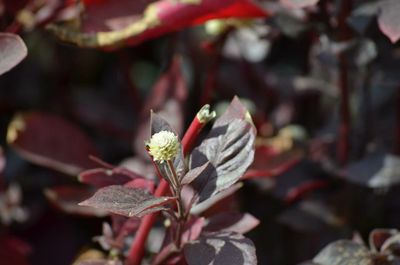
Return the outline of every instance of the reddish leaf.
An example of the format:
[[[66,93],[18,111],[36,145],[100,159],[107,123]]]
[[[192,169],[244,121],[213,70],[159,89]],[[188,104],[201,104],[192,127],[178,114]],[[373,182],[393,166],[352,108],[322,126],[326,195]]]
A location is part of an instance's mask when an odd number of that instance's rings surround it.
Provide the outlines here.
[[[137,216],[138,217],[154,212],[159,211],[164,209],[164,205],[175,199],[171,197],[155,197],[146,191],[141,189],[131,188],[115,185],[113,186],[108,186],[100,189],[90,198],[80,203],[79,205],[94,207],[103,210],[129,217]]]
[[[5,236],[0,238],[0,250],[1,264],[25,265],[29,264],[27,255],[28,256],[31,251],[30,246],[26,243],[14,237],[9,236]]]
[[[205,264],[212,265],[252,265],[257,264],[257,261],[254,244],[248,239],[239,234],[224,232],[218,233],[208,233],[201,236],[198,240],[187,243],[184,247],[184,251],[185,257],[189,265],[201,265]]]
[[[101,188],[106,186],[115,185],[122,185],[136,178],[142,178],[129,170],[124,168],[116,168],[112,169],[96,168],[97,169],[92,169],[81,172],[78,177],[79,181],[85,183],[90,184],[98,188]]]
[[[302,8],[315,5],[320,1],[318,0],[280,0],[281,3],[285,6],[289,8]]]
[[[210,162],[207,162],[201,166],[191,169],[182,177],[181,184],[184,185],[190,184],[193,180],[194,180],[201,174],[208,169],[206,168],[210,166]]]
[[[54,206],[67,213],[71,214],[75,214],[87,216],[93,216],[102,217],[108,214],[104,211],[88,207],[82,207],[77,204],[89,196],[94,192],[87,186],[59,186],[52,188],[46,189],[44,192],[46,196]]]
[[[143,178],[137,178],[133,180],[124,184],[125,187],[136,188],[143,189],[148,191],[151,193],[153,193],[155,189],[155,184],[153,181]]]
[[[194,214],[199,214],[205,212],[205,211],[210,212],[215,212],[213,211],[220,212],[221,210],[228,211],[226,210],[231,210],[232,206],[232,205],[236,204],[232,198],[235,192],[240,189],[243,185],[244,184],[240,182],[233,185],[227,189],[220,192],[214,196],[209,199],[202,202],[193,206],[191,209],[191,213]],[[185,186],[183,190],[183,192],[188,192],[185,188],[189,188],[189,186]]]
[[[8,33],[0,33],[0,75],[1,75],[10,70],[22,61],[27,55],[27,48],[24,43],[22,39],[17,35]]]
[[[94,155],[97,153],[90,139],[74,125],[58,117],[52,115],[39,112],[29,112],[16,115],[9,125],[7,133],[7,141],[19,154],[30,162],[56,170],[71,175],[78,175],[83,169],[96,167],[96,164],[89,159],[89,155]]]
[[[381,2],[381,11],[378,17],[378,23],[381,30],[393,43],[397,42],[400,38],[400,18],[399,14],[400,10],[400,1],[396,0],[386,0]]]
[[[262,17],[268,15],[263,10],[250,0],[184,0],[134,1],[117,1],[105,0],[98,4],[92,6],[87,4],[88,11],[85,15],[86,19],[82,21],[82,32],[77,31],[66,27],[58,27],[53,25],[49,28],[63,40],[77,44],[81,46],[94,47],[102,47],[111,46],[126,41],[131,45],[175,31],[188,27],[200,24],[208,20],[218,18],[243,17]],[[92,34],[95,32],[99,34]]]
[[[227,212],[223,213],[220,213],[211,217],[206,221],[208,221],[207,226],[203,229],[211,232],[224,231],[231,232],[235,232],[241,234],[247,233],[253,229],[259,224],[259,220],[250,214],[246,213],[244,214],[236,212]]]
[[[232,119],[229,113],[232,109],[231,107],[227,113],[217,120],[206,139],[192,152],[191,159],[191,168],[199,167],[209,161],[211,166],[207,167],[192,184],[194,188],[199,194],[200,201],[207,199],[221,191],[228,188],[240,179],[246,170],[253,161],[254,153],[254,143],[256,132],[254,126],[243,119]]]

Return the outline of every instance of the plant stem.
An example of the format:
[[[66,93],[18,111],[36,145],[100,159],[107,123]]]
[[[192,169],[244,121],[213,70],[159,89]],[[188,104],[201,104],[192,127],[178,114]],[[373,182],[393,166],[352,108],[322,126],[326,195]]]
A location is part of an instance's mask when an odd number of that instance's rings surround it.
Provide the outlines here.
[[[184,155],[188,154],[193,148],[195,141],[197,140],[200,133],[203,127],[212,119],[216,116],[216,113],[213,111],[210,112],[210,106],[207,104],[202,107],[193,120],[185,134],[181,142],[183,147],[183,151]]]
[[[127,265],[140,265],[144,255],[145,245],[147,237],[151,229],[157,218],[157,214],[150,214],[143,217],[143,218],[135,236],[134,241],[130,249],[129,254],[127,260]],[[154,194],[157,198],[158,197],[162,196],[168,192],[169,184],[165,180],[161,180],[161,181]]]
[[[157,213],[153,213],[145,216],[142,220],[128,254],[127,261],[126,260],[127,265],[140,265],[144,255],[145,251],[145,245],[148,235],[156,220],[158,215]],[[187,155],[191,149],[193,144],[197,139],[199,135],[201,130],[207,122],[215,116],[215,112],[209,112],[209,107],[204,106],[199,112],[194,119],[192,123],[186,132],[183,138],[182,142],[182,146],[184,155]],[[156,190],[154,194],[157,197],[164,196],[168,192],[169,186],[168,182],[166,181],[160,176],[160,183]],[[157,168],[158,175],[160,173]]]

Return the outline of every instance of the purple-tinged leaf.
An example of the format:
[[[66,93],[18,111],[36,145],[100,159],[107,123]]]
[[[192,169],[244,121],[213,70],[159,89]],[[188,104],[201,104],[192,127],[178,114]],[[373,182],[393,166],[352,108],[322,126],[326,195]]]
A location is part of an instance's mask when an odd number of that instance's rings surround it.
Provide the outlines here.
[[[190,211],[193,214],[199,214],[213,207],[218,204],[222,201],[227,199],[228,197],[232,195],[243,186],[243,185],[242,181],[233,185],[227,189],[220,192],[214,196],[200,203],[193,206]],[[183,190],[183,192],[188,192],[185,188],[190,186],[185,186]]]
[[[44,193],[48,200],[56,207],[66,213],[70,214],[74,214],[86,216],[92,216],[103,217],[107,215],[105,211],[89,207],[82,207],[77,204],[89,196],[94,192],[87,186],[57,186],[59,187],[50,188],[45,190]]]
[[[97,153],[94,146],[88,137],[77,127],[61,118],[49,114],[38,112],[29,112],[16,115],[9,125],[7,133],[7,142],[24,158],[33,163],[59,171],[69,175],[78,175],[82,170],[96,167],[95,163],[89,159],[89,155],[96,155]]]
[[[241,234],[247,233],[256,227],[260,222],[259,220],[250,214],[246,213],[244,214],[236,212],[227,212],[223,213],[220,213],[211,217],[207,220],[207,224],[203,229],[210,232],[225,231],[230,232],[235,232]]]
[[[182,178],[181,183],[181,185],[185,185],[189,184],[194,180],[210,166],[210,162],[208,162],[203,165],[189,170]]]
[[[371,253],[369,251],[365,246],[353,242],[349,240],[340,240],[330,244],[323,249],[313,260],[313,262],[323,265],[336,265],[349,264],[368,265],[372,265],[374,264]]]
[[[132,216],[140,217],[147,214],[165,209],[164,205],[175,199],[171,197],[156,197],[142,189],[124,187],[124,186],[113,185],[102,188],[95,193],[92,197],[80,203],[79,205],[88,206],[129,217],[134,217]]]
[[[400,9],[400,1],[396,0],[386,0],[381,2],[380,14],[378,16],[378,24],[380,29],[391,41],[393,43],[397,42],[400,38],[400,15],[399,17]]]
[[[253,265],[257,264],[257,259],[254,245],[250,240],[239,234],[226,232],[221,232],[219,233],[208,233],[203,235],[197,240],[187,243],[184,247],[184,253],[186,260],[189,265],[233,265],[231,264],[240,265]]]
[[[91,169],[84,171],[79,174],[78,178],[80,182],[90,184],[98,188],[101,188],[106,186],[115,185],[122,185],[136,178],[140,178],[140,176],[129,170],[124,168],[105,169],[103,168],[94,168],[96,169]]]
[[[130,181],[124,184],[125,187],[133,188],[137,188],[149,191],[151,193],[153,193],[155,189],[155,185],[154,181],[143,178],[137,178],[135,179]]]
[[[280,1],[285,7],[292,8],[304,8],[309,6],[313,6],[317,4],[320,1],[318,0],[280,0]]]
[[[9,33],[0,33],[0,75],[1,75],[10,70],[22,61],[27,55],[27,48],[24,43],[22,39],[17,35]]]
[[[253,161],[254,155],[254,144],[256,132],[252,124],[243,120],[235,119],[227,123],[217,122],[218,125],[213,127],[206,139],[192,152],[191,159],[191,164],[190,168],[195,168],[205,164],[209,161],[210,165],[192,183],[193,187],[199,194],[199,202],[203,201],[213,196],[219,192],[228,188],[240,179],[243,174]]]
[[[214,123],[213,127],[216,127],[228,124],[234,120],[238,119],[241,120],[245,120],[249,122],[252,122],[251,117],[249,112],[243,104],[242,104],[237,96],[235,96],[226,110]]]

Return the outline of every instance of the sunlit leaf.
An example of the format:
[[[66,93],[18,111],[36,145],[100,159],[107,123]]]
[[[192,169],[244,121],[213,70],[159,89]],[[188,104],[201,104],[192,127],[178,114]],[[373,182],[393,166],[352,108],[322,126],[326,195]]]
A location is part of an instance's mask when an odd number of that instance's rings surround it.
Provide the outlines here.
[[[175,199],[170,197],[155,197],[148,192],[142,189],[132,188],[116,185],[100,188],[92,197],[80,203],[79,205],[89,206],[114,213],[130,217],[134,216],[139,217],[154,212],[159,211],[164,209],[164,205]]]

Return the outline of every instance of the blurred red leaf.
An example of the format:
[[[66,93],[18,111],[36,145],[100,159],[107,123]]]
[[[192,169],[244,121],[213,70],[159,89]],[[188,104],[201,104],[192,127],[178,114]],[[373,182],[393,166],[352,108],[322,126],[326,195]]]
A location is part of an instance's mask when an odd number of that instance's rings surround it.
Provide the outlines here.
[[[11,15],[15,15],[18,11],[25,7],[29,1],[30,0],[3,0],[2,2],[4,6],[5,12]]]
[[[30,246],[26,243],[17,238],[10,236],[0,237],[0,250],[1,264],[25,265],[29,264],[27,256],[28,256],[31,251],[31,250]]]
[[[378,16],[378,23],[381,30],[391,41],[393,43],[397,42],[400,38],[400,18],[399,14],[400,10],[400,1],[396,0],[386,0],[381,2],[381,7],[380,12]]]
[[[302,151],[295,149],[283,152],[280,151],[271,146],[262,145],[260,146],[256,146],[255,153],[254,161],[248,170],[242,178],[243,179],[250,179],[262,177],[271,178],[275,177],[285,172],[293,167],[299,163],[304,155]]]
[[[87,216],[93,216],[102,217],[108,214],[104,211],[90,207],[79,206],[78,203],[85,199],[89,197],[93,194],[93,190],[87,186],[57,186],[59,187],[49,188],[44,191],[45,195],[50,202],[57,208],[68,214],[75,214]]]
[[[72,29],[63,26],[59,27],[54,25],[50,27],[57,36],[63,40],[77,44],[81,46],[94,47],[104,47],[111,46],[126,41],[130,46],[146,40],[157,37],[167,33],[200,24],[211,19],[237,17],[243,18],[267,16],[267,13],[250,0],[173,0],[119,1],[103,0],[105,1],[86,1],[86,9],[84,18],[80,30]]]
[[[9,33],[0,33],[0,75],[10,70],[23,60],[27,55],[27,48],[24,43],[22,39],[17,35]]]
[[[100,168],[94,168],[96,169],[91,169],[84,171],[79,174],[78,178],[80,182],[90,184],[98,188],[101,188],[106,186],[115,185],[122,185],[136,178],[140,178],[140,176],[127,169],[121,168],[108,169]]]
[[[84,169],[96,167],[96,164],[89,159],[89,155],[96,155],[96,150],[89,138],[78,128],[63,119],[49,114],[38,112],[30,112],[20,114],[15,116],[9,125],[7,133],[7,141],[19,154],[30,162],[62,172],[71,175],[76,175]]]

